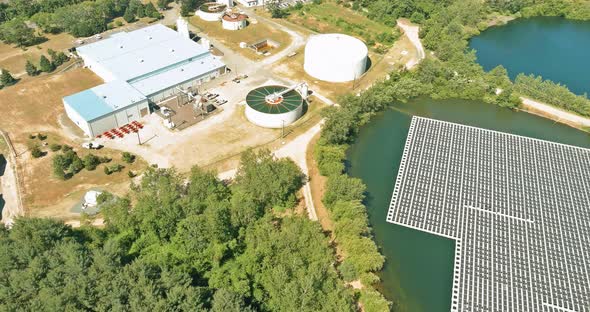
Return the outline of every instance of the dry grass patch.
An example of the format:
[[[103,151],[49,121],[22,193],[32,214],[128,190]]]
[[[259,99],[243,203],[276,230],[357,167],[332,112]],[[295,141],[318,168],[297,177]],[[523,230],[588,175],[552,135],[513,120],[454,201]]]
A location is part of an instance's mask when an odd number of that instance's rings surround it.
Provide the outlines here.
[[[23,201],[28,214],[34,216],[49,216],[63,218],[72,217],[69,210],[89,188],[99,186],[115,192],[127,189],[129,184],[128,170],[138,171],[147,165],[138,158],[133,165],[123,164],[127,167],[122,172],[106,175],[103,170],[103,164],[93,171],[83,170],[70,179],[62,182],[52,176],[52,157],[55,153],[50,151],[48,147],[42,147],[48,154],[38,159],[33,159],[28,151],[28,147],[35,144],[40,145],[44,142],[70,145],[77,149],[81,158],[89,152],[80,148],[81,140],[64,131],[58,121],[64,113],[62,97],[75,93],[100,84],[104,81],[87,69],[76,69],[66,73],[39,77],[0,90],[0,104],[4,114],[0,121],[0,128],[4,129],[11,137],[19,154],[20,175],[23,183]],[[106,149],[92,152],[93,153],[114,158],[111,164],[122,163],[120,152]],[[30,139],[28,135],[40,132],[48,136],[46,140]]]
[[[220,42],[229,48],[252,60],[257,60],[264,59],[266,56],[259,55],[249,48],[239,48],[240,41],[249,44],[265,39],[270,39],[281,45],[277,48],[271,50],[271,54],[276,54],[291,44],[291,38],[287,33],[272,27],[261,21],[255,24],[251,23],[243,29],[235,31],[230,30],[226,30],[222,28],[221,22],[208,22],[201,19],[197,16],[193,16],[188,20],[192,25],[198,28],[204,33]]]
[[[96,86],[104,82],[97,76],[87,69],[76,69],[63,74],[49,75],[26,81],[19,82],[15,85],[0,90],[0,105],[3,111],[3,116],[0,120],[0,127],[9,133],[15,144],[26,142],[29,133],[38,132],[61,132],[62,130],[58,123],[59,116],[64,113],[62,97]]]

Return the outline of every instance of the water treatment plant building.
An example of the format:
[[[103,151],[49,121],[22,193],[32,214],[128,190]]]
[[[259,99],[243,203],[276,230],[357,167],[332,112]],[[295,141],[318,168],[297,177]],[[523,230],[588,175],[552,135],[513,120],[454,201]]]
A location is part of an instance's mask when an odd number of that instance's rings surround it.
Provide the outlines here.
[[[305,46],[304,69],[309,75],[321,80],[331,82],[343,82],[352,81],[361,77],[365,72],[367,68],[368,49],[364,43],[358,39],[344,34],[322,34],[311,37]]]
[[[217,77],[225,72],[226,66],[208,50],[180,33],[160,24],[129,32],[116,33],[105,39],[78,48],[77,52],[87,67],[104,80],[105,84],[62,98],[68,117],[90,137],[94,137],[106,131],[123,126],[149,113],[149,103],[156,103],[171,97],[188,88],[195,88],[201,84]]]

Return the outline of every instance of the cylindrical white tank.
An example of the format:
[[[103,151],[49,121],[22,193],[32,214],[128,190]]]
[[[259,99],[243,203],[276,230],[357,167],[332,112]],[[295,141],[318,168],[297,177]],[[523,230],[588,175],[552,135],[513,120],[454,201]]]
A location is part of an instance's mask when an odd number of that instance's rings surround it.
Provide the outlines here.
[[[295,89],[278,96],[281,92],[287,90],[287,87],[281,86],[263,86],[250,91],[246,98],[246,102],[245,115],[249,121],[259,126],[267,128],[279,128],[290,125],[301,117],[303,113],[303,100],[300,94]]]
[[[357,38],[342,34],[321,34],[310,38],[307,43],[305,49],[304,69],[310,75],[318,79],[331,82],[342,82],[351,81],[357,79],[365,73],[367,64],[368,50],[365,44]]]
[[[239,30],[247,26],[247,16],[243,14],[233,13],[226,14],[222,16],[222,28],[228,30]]]
[[[218,3],[214,2],[209,2],[201,5],[197,11],[196,10],[196,15],[202,19],[206,21],[219,21],[224,14],[227,7],[225,4]]]

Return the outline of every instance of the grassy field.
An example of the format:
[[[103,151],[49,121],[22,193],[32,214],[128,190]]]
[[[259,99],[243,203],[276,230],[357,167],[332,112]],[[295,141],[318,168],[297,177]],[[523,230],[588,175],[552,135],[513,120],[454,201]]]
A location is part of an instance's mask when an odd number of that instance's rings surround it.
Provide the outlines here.
[[[34,63],[33,64],[38,65],[39,59],[42,54],[49,58],[47,51],[48,49],[52,49],[56,51],[64,51],[73,46],[75,39],[74,37],[65,33],[54,35],[50,34],[44,35],[48,40],[38,45],[32,46],[25,49],[18,48],[4,43],[0,43],[0,67],[8,70],[15,76],[23,76],[20,78],[27,78],[25,70],[25,66],[27,59]]]
[[[266,39],[270,39],[280,44],[280,47],[275,49],[270,53],[276,53],[290,45],[290,36],[286,33],[280,30],[273,28],[265,23],[260,22],[255,24],[250,24],[243,29],[235,31],[222,29],[221,22],[208,22],[203,20],[196,16],[192,16],[189,21],[192,25],[198,28],[204,33],[219,41],[229,48],[252,60],[256,60],[264,58],[264,56],[257,55],[254,51],[248,48],[239,48],[240,42],[253,43],[260,40]]]
[[[18,153],[21,170],[20,174],[24,185],[23,194],[24,207],[28,208],[27,213],[32,216],[51,216],[61,218],[70,218],[69,208],[80,199],[79,193],[83,193],[91,187],[99,186],[117,192],[125,191],[129,185],[129,178],[126,172],[130,169],[135,171],[146,166],[141,160],[120,172],[107,176],[103,171],[102,166],[91,172],[84,170],[67,181],[60,181],[53,177],[51,170],[51,159],[54,153],[46,147],[41,148],[49,154],[38,159],[33,159],[28,151],[29,146],[44,143],[36,139],[30,139],[28,135],[41,132],[49,137],[44,142],[71,145],[79,150],[79,155],[83,156],[87,152],[79,147],[82,139],[75,139],[74,129],[60,125],[64,112],[61,97],[101,84],[102,80],[87,69],[76,69],[66,73],[36,77],[0,90],[0,105],[3,109],[3,116],[0,120],[0,128],[4,129],[10,136]],[[113,158],[112,164],[120,162],[120,152],[104,149],[95,153]]]
[[[331,1],[325,1],[320,4],[308,4],[299,9],[292,8],[286,20],[292,23],[306,28],[318,33],[343,33],[357,37],[365,41],[368,45],[376,48],[382,45],[387,46],[391,46],[397,35],[391,27],[382,24],[369,19],[361,13],[357,12]],[[389,34],[394,34],[394,37],[383,39]]]

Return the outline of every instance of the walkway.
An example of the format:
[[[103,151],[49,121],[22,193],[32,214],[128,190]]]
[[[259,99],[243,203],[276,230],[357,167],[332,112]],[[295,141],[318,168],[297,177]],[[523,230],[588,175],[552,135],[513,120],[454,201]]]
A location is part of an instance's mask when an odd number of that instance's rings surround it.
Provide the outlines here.
[[[530,99],[529,98],[521,97],[523,108],[524,106],[525,110],[531,113],[540,115],[547,118],[570,125],[574,126],[583,127],[590,127],[590,119],[570,112],[568,112],[554,106]]]
[[[419,26],[413,25],[408,21],[404,19],[399,19],[397,22],[398,27],[399,27],[403,30],[405,34],[415,47],[418,52],[418,60],[410,60],[406,65],[406,69],[410,69],[414,67],[420,63],[425,57],[425,51],[419,37]]]

